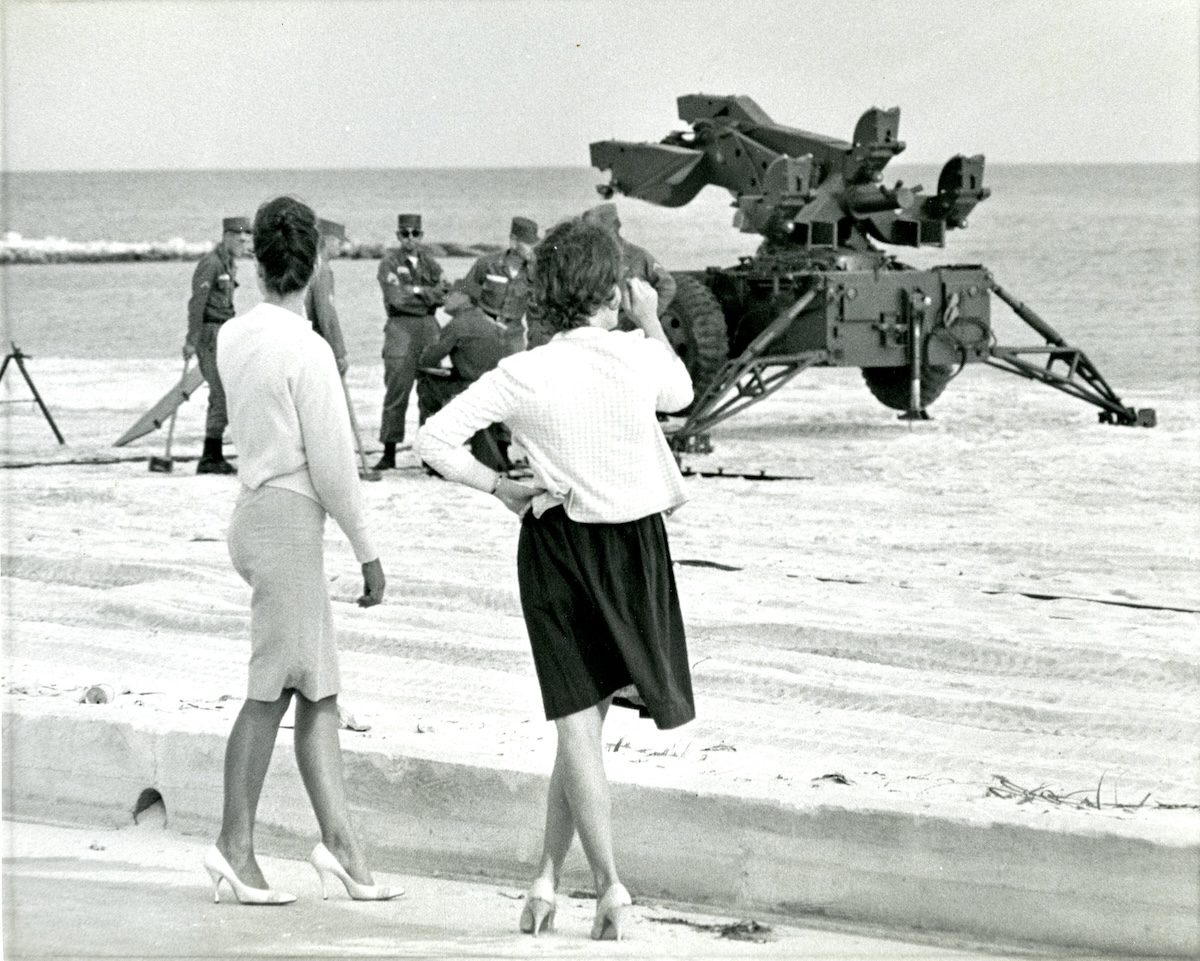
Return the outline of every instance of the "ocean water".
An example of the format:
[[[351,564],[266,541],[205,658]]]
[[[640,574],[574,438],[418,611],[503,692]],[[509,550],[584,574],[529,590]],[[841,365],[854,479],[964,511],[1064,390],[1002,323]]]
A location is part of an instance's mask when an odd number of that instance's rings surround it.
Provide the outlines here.
[[[1200,166],[1182,165],[992,165],[985,176],[993,195],[975,209],[968,229],[949,232],[946,248],[898,249],[899,258],[918,267],[948,263],[984,263],[999,282],[1039,312],[1074,345],[1083,347],[1120,394],[1193,395],[1200,382]],[[523,169],[5,173],[0,198],[0,229],[31,238],[58,237],[76,241],[216,240],[221,216],[251,213],[261,201],[283,192],[301,197],[326,216],[343,221],[355,241],[390,240],[398,211],[421,211],[429,239],[467,243],[503,243],[512,214],[530,215],[545,226],[600,202],[594,188],[605,176],[587,168]],[[74,358],[177,357],[183,338],[191,262],[0,266],[4,336],[32,355]],[[677,270],[731,264],[756,248],[757,238],[733,230],[729,195],[710,187],[688,206],[670,211],[618,197],[625,235]],[[335,266],[338,304],[353,363],[378,362],[383,316],[373,262],[342,260]],[[1039,340],[997,302],[994,313],[1002,343],[1035,343]],[[886,178],[935,187],[937,167],[894,166]],[[237,306],[245,310],[258,301],[251,261],[243,261]],[[469,262],[446,261],[451,278],[466,272]]]

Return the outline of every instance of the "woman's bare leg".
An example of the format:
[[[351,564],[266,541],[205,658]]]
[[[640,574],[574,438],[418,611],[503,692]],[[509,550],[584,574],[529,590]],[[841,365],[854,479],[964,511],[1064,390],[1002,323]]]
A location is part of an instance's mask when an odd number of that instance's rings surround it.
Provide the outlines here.
[[[253,836],[257,808],[262,788],[271,759],[280,723],[291,699],[291,690],[284,692],[279,699],[271,702],[246,699],[231,730],[227,744],[224,767],[224,794],[222,827],[216,845],[242,882],[252,887],[264,888],[268,886],[254,855]]]
[[[608,701],[556,720],[558,739],[555,767],[561,786],[561,794],[578,833],[594,877],[597,896],[601,896],[618,878],[613,852],[610,790],[603,764],[602,726],[608,705]],[[548,804],[546,850],[544,857],[553,863],[561,848],[561,858],[566,852],[562,842],[564,835],[561,808],[552,815],[551,808],[556,803],[552,792]]]
[[[346,798],[339,738],[340,723],[335,695],[314,702],[298,694],[297,699],[294,746],[297,763],[319,825],[323,842],[355,881],[369,886],[374,883],[362,850],[350,822]]]
[[[549,783],[543,850],[537,876],[545,879],[556,888],[561,876],[563,865],[575,836],[576,828],[574,819],[565,789],[566,765],[562,753],[560,736],[560,748],[557,752]],[[609,699],[597,705],[602,723],[609,705]]]
[[[545,879],[556,888],[561,875],[562,867],[575,835],[575,824],[563,785],[563,767],[556,758],[549,784],[543,847],[538,876]]]

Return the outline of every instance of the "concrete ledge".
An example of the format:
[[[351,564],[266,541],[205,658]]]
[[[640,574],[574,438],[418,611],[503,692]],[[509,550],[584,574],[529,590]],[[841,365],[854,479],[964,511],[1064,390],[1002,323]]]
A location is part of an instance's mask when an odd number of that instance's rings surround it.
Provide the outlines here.
[[[753,799],[614,783],[614,808],[622,875],[639,894],[717,906],[727,912],[761,910],[848,920],[903,929],[957,933],[984,941],[1028,941],[1092,951],[1194,957],[1200,950],[1200,838],[1174,846],[1105,833],[1084,834],[876,810],[790,806]],[[4,814],[21,818],[125,825],[142,790],[152,787],[163,796],[172,826],[186,833],[215,834],[220,815],[224,727],[187,731],[69,711],[22,711],[9,704],[4,717]],[[356,821],[380,869],[518,878],[527,875],[539,852],[546,777],[530,773],[347,748],[346,777]],[[291,753],[281,738],[260,806],[260,835],[266,850],[303,856],[316,838],[316,826]]]

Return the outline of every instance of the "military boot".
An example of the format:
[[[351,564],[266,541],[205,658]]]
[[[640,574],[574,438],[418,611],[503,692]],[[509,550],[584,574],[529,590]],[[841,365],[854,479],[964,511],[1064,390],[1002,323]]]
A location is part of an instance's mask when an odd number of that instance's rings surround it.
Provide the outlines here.
[[[236,467],[224,459],[222,451],[222,440],[218,438],[205,438],[203,453],[197,465],[197,474],[220,474],[227,475],[236,473]]]
[[[396,444],[392,442],[385,442],[383,454],[379,461],[374,465],[374,469],[378,471],[387,470],[392,470],[396,468],[395,456]]]

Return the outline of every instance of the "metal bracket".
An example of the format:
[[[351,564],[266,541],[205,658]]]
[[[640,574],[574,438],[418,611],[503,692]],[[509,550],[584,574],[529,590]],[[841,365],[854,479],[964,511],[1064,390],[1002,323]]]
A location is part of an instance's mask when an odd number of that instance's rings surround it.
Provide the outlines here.
[[[1076,398],[1101,408],[1100,422],[1119,425],[1152,427],[1156,425],[1156,412],[1150,408],[1139,410],[1125,406],[1084,352],[1067,344],[1064,338],[1029,307],[992,281],[990,289],[1047,342],[1043,346],[1013,347],[993,345],[986,362],[995,368],[1043,383]],[[1031,355],[1045,355],[1044,364],[1035,364],[1024,358]],[[1065,366],[1065,372],[1055,369],[1056,364]]]

